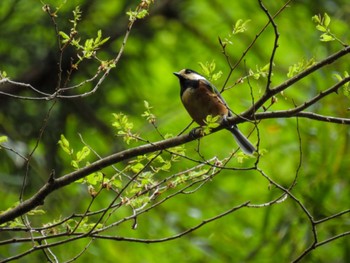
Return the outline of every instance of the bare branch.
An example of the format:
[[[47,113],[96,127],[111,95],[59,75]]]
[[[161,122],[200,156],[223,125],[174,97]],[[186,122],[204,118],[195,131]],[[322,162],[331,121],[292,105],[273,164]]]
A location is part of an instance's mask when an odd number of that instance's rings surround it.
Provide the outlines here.
[[[274,60],[277,48],[278,48],[279,33],[278,30],[277,25],[274,20],[274,17],[272,17],[268,10],[264,5],[261,0],[258,0],[259,4],[261,8],[268,17],[269,21],[271,24],[274,30],[275,37],[273,46],[270,58],[269,65],[269,69],[267,79],[266,90],[270,90],[271,81],[273,65],[274,65]]]
[[[320,121],[333,123],[350,125],[350,119],[348,118],[343,118],[330,116],[326,116],[310,112],[298,112],[300,113],[296,113],[295,116],[305,118],[316,120]]]
[[[179,238],[192,232],[207,224],[225,216],[238,210],[249,205],[249,201],[234,207],[226,211],[211,218],[204,220],[199,224],[173,236],[163,238],[155,239],[143,239],[131,238],[123,237],[109,236],[96,234],[92,234],[92,237],[103,239],[107,239],[119,241],[126,241],[142,243],[158,243],[173,240]]]

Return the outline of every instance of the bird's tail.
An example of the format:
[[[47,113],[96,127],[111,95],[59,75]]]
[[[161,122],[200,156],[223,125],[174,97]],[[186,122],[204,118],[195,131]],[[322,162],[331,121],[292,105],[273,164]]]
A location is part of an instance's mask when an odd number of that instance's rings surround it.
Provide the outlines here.
[[[242,150],[247,154],[253,154],[256,150],[256,149],[252,144],[239,130],[236,126],[231,126],[228,130],[232,133],[236,141]]]

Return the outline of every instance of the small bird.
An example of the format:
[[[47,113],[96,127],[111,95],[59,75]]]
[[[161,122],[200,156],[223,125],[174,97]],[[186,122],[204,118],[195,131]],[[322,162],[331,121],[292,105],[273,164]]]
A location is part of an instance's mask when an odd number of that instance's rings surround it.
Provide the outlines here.
[[[188,69],[182,69],[181,71],[172,73],[179,78],[181,88],[180,92],[181,100],[184,106],[193,120],[202,126],[205,125],[205,120],[208,115],[214,116],[220,116],[220,122],[225,122],[226,118],[232,116],[232,113],[225,101],[214,85],[210,83],[207,79],[195,71]],[[252,144],[238,129],[236,125],[232,125],[226,128],[228,130],[232,133],[238,144],[246,154],[253,154],[256,150]]]

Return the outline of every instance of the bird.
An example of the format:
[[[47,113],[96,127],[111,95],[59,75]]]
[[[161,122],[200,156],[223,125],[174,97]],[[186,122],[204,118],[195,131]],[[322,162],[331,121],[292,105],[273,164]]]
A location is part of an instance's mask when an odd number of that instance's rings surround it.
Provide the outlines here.
[[[178,72],[172,73],[179,79],[180,85],[180,98],[186,110],[194,121],[201,126],[205,126],[205,121],[208,115],[210,115],[214,117],[219,116],[220,123],[225,124],[227,117],[232,117],[232,112],[218,90],[217,90],[213,84],[209,82],[206,78],[195,71],[190,69],[183,69]],[[226,129],[232,133],[236,141],[245,154],[251,155],[257,150],[253,145],[239,130],[235,124],[226,126]]]

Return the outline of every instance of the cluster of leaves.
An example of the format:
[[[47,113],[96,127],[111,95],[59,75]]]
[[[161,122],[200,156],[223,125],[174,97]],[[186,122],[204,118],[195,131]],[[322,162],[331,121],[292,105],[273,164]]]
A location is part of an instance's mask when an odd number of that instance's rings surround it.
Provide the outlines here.
[[[209,134],[211,131],[211,130],[216,128],[219,127],[221,119],[221,117],[220,116],[216,116],[208,115],[204,121],[206,125],[203,128],[202,132],[205,134]]]
[[[269,63],[265,65],[261,67],[260,68],[257,64],[255,72],[253,69],[249,69],[249,74],[245,77],[240,80],[244,80],[246,78],[252,77],[256,80],[260,79],[261,77],[266,78],[268,76],[268,72],[270,67],[270,65]]]
[[[326,13],[325,12],[323,16],[319,14],[312,17],[312,19],[316,24],[316,29],[322,33],[320,37],[320,41],[325,42],[337,41],[339,43],[344,47],[348,46],[347,44],[340,39],[332,32],[330,27],[331,25],[331,20],[330,16]],[[334,77],[339,81],[343,80],[345,78],[349,77],[349,73],[345,70],[343,76],[341,74],[337,73],[334,74]],[[350,96],[350,92],[349,83],[346,83],[343,87],[344,95],[349,96]]]
[[[334,77],[339,81],[344,80],[342,79],[347,78],[349,77],[349,73],[346,71],[344,71],[343,76],[341,74],[337,73],[334,74]],[[343,92],[345,96],[350,97],[350,86],[349,82],[348,82],[344,84],[343,88]]]
[[[79,36],[77,39],[78,32],[77,28],[78,24],[81,19],[81,11],[78,5],[73,12],[73,18],[69,21],[73,24],[69,34],[59,30],[59,34],[62,38],[63,50],[68,44],[74,47],[78,53],[77,52],[78,61],[73,64],[73,68],[78,69],[78,65],[84,60],[94,58],[100,61],[102,69],[106,69],[110,67],[115,67],[115,63],[112,61],[107,61],[99,60],[96,55],[98,49],[109,40],[109,37],[105,38],[102,38],[102,31],[98,30],[96,38],[90,38],[85,40],[84,44],[81,44],[81,39]]]
[[[223,39],[219,38],[219,41],[222,47],[225,48],[229,43],[229,45],[233,45],[233,37],[238,34],[246,32],[248,28],[247,29],[247,24],[252,20],[248,20],[238,19],[234,25],[233,24],[233,28],[230,34],[222,40]]]
[[[88,146],[83,146],[81,150],[77,151],[76,155],[74,150],[70,145],[70,143],[66,137],[62,134],[58,143],[63,151],[71,158],[71,166],[72,166],[74,170],[78,170],[83,167],[90,165],[90,162],[88,161],[87,160],[91,152],[91,151]],[[96,172],[87,176],[80,180],[76,181],[78,183],[86,183],[89,185],[96,185],[97,183],[101,183],[103,178],[103,174],[100,172]],[[84,165],[82,167],[81,162],[86,161]]]
[[[205,76],[208,80],[212,81],[215,81],[221,78],[222,74],[223,74],[221,70],[217,72],[215,72],[216,68],[216,64],[213,59],[213,61],[209,62],[208,61],[204,63],[200,62],[198,63],[201,68],[201,71],[204,77]]]
[[[149,7],[154,1],[155,0],[142,0],[139,5],[134,9],[136,10],[129,10],[126,14],[128,15],[130,23],[135,21],[138,19],[142,19],[146,17],[149,13],[148,11]]]
[[[153,107],[150,106],[148,101],[144,101],[145,110],[143,114],[141,116],[145,118],[146,118],[147,121],[152,124],[155,124],[156,120],[156,118],[155,114],[153,114],[151,110]]]
[[[306,60],[304,59],[293,65],[289,67],[288,74],[287,72],[287,77],[290,78],[298,74],[316,63],[315,59],[314,58],[310,58],[312,59]]]
[[[111,189],[119,193],[123,204],[128,205],[134,208],[138,208],[142,207],[151,201],[152,197],[160,193],[173,188],[181,183],[186,183],[197,178],[193,173],[189,176],[184,177],[179,181],[176,177],[172,179],[169,178],[159,182],[155,179],[157,174],[170,171],[173,162],[177,162],[180,158],[185,156],[185,150],[184,146],[176,146],[167,150],[167,156],[161,152],[141,155],[131,160],[125,165],[122,170],[114,169],[114,174],[105,176],[102,172],[97,172],[89,175],[76,182],[88,185],[88,190],[91,196],[96,197],[101,189]],[[129,120],[128,116],[119,112],[119,114],[113,113],[114,120],[111,125],[115,128],[117,136],[121,137],[128,146],[133,141],[146,141],[133,132],[134,123]],[[69,141],[62,135],[58,143],[62,149],[71,159],[71,166],[76,170],[82,167],[81,163],[89,157],[91,151],[86,145],[74,155],[75,150],[71,147]],[[145,112],[141,115],[149,122],[154,124],[156,120],[156,116],[152,113],[150,104],[145,100]],[[172,134],[168,134],[163,138],[171,138]],[[87,160],[85,166],[90,164]]]
[[[312,17],[312,19],[317,25],[316,24],[316,29],[323,33],[321,34],[320,39],[320,40],[324,42],[336,41],[340,43],[341,45],[346,46],[346,44],[335,35],[331,30],[330,26],[331,22],[331,18],[330,17],[326,12],[323,16],[319,14]]]

